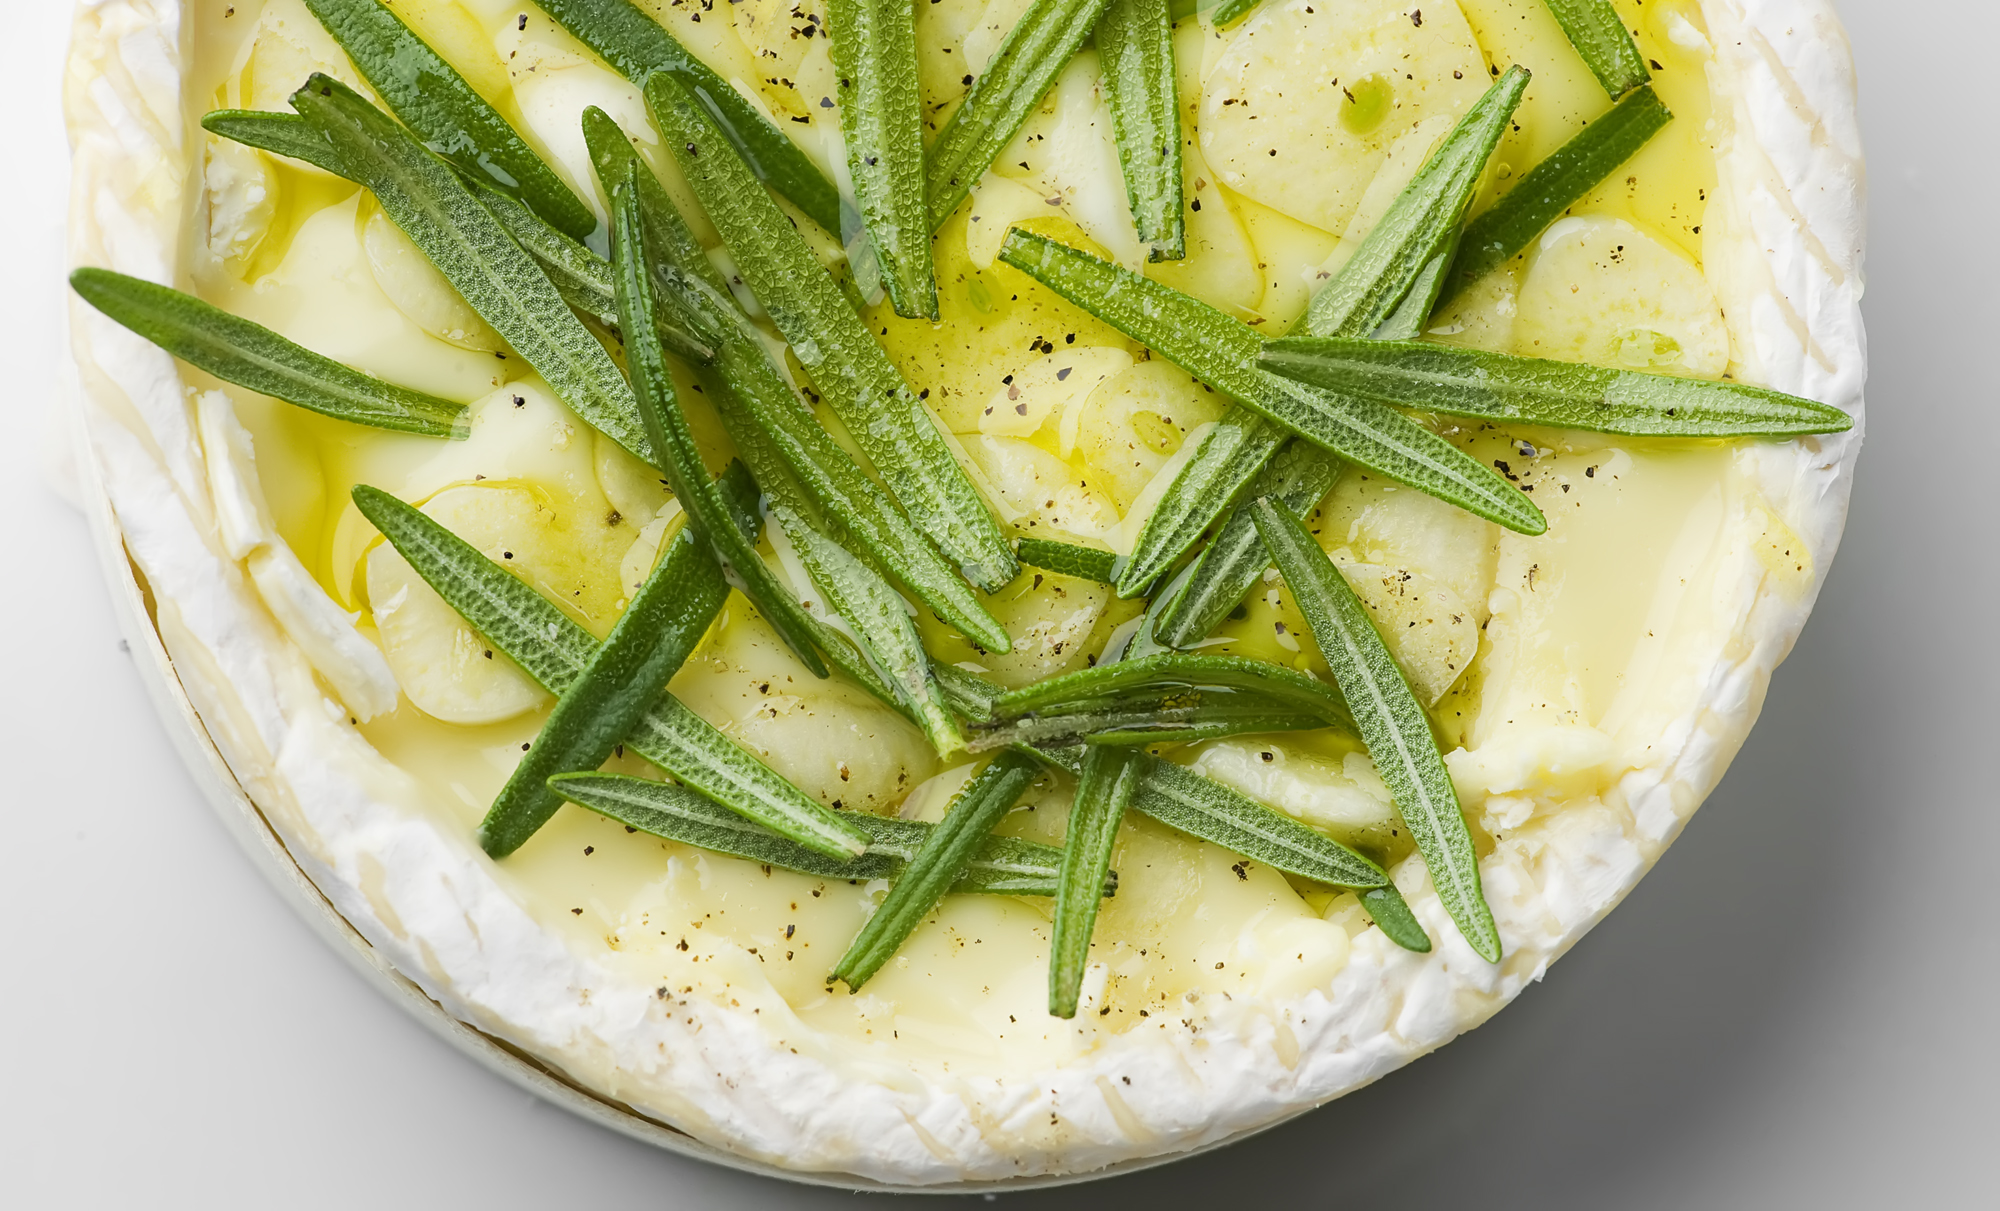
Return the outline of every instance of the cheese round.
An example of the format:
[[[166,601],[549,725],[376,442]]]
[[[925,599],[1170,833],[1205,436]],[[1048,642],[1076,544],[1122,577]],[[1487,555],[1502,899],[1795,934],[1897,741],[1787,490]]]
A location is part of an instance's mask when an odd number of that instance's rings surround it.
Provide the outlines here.
[[[654,477],[494,350],[496,339],[373,208],[324,175],[211,140],[194,121],[216,103],[281,109],[290,76],[353,73],[298,0],[239,0],[226,19],[167,0],[85,0],[67,81],[74,151],[74,261],[173,283],[383,378],[476,405],[465,443],[353,432],[199,377],[79,302],[71,310],[80,431],[175,672],[216,746],[315,887],[377,951],[449,1013],[605,1099],[736,1156],[785,1170],[923,1187],[1077,1173],[1190,1151],[1266,1125],[1364,1085],[1486,1020],[1574,944],[1657,860],[1721,776],[1810,609],[1838,541],[1860,436],[1677,445],[1563,431],[1451,432],[1532,494],[1551,524],[1539,538],[1512,534],[1378,477],[1344,476],[1314,525],[1439,720],[1506,955],[1483,962],[1451,926],[1360,745],[1330,733],[1217,740],[1171,756],[1333,837],[1380,852],[1435,948],[1419,955],[1392,945],[1355,902],[1143,820],[1125,824],[1078,1017],[1046,1015],[1047,904],[999,896],[950,898],[858,995],[828,988],[825,977],[883,888],[784,873],[649,838],[572,806],[504,863],[480,852],[473,829],[548,707],[547,696],[465,629],[344,502],[365,481],[422,504],[602,636],[681,517]],[[1496,349],[1758,383],[1861,412],[1862,169],[1845,38],[1826,0],[1662,0],[1634,22],[1677,120],[1614,182],[1460,301],[1432,335]],[[1294,320],[1497,66],[1529,61],[1539,72],[1488,192],[1534,164],[1606,105],[1539,3],[1511,0],[1396,6],[1268,0],[1231,31],[1183,20],[1175,37],[1189,136],[1190,260],[1148,272],[1274,332]],[[1137,265],[1093,53],[1079,57],[938,240],[943,326],[881,324],[886,345],[958,440],[1001,519],[1024,532],[1127,549],[1145,512],[1222,402],[1198,383],[994,261],[996,225],[1056,220]],[[935,820],[968,767],[943,767],[910,725],[851,685],[816,682],[739,597],[671,686],[684,702],[825,804]],[[422,30],[587,194],[576,113],[594,103],[643,132],[637,93],[526,5],[443,0],[420,6]],[[798,97],[830,77],[822,45],[783,35],[796,11],[758,0],[721,22],[645,5],[834,168],[838,120]],[[1100,585],[1031,571],[989,601],[1016,641],[1004,657],[927,628],[932,650],[1013,686],[1081,667],[1136,611]],[[1026,4],[945,0],[918,16],[924,54],[989,58]],[[1217,636],[1227,650],[1308,668],[1304,623],[1273,580]],[[1043,778],[1001,831],[1059,844],[1069,785]]]

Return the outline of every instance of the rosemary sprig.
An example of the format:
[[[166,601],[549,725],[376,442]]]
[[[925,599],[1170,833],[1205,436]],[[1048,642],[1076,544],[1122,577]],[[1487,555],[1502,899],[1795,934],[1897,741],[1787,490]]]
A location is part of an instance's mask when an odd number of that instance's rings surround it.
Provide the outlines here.
[[[1109,0],[1094,34],[1114,124],[1114,132],[1137,236],[1149,246],[1151,261],[1179,261],[1186,256],[1182,143],[1172,26],[1167,0]]]
[[[1017,20],[999,50],[931,144],[928,152],[927,193],[931,227],[940,227],[1027,120],[1098,23],[1108,0],[1039,0]]]
[[[1516,256],[1561,215],[1605,181],[1673,118],[1649,84],[1635,89],[1527,173],[1493,205],[1467,223],[1438,305],[1448,304],[1458,293]]]
[[[1478,860],[1449,775],[1438,752],[1427,716],[1353,591],[1295,516],[1280,511],[1268,497],[1255,502],[1257,526],[1353,711],[1356,726],[1420,852],[1444,906],[1473,950],[1492,963],[1501,958],[1501,940],[1481,888]]]
[[[1630,33],[1609,0],[1545,0],[1547,6],[1588,68],[1614,100],[1650,82],[1650,72]]]
[[[866,454],[908,516],[980,587],[997,592],[1019,569],[989,509],[946,444],[937,423],[797,233],[718,134],[705,109],[679,76],[660,74],[646,86],[647,101],[680,167],[728,246],[740,274],[775,322],[821,393]]]
[[[831,55],[838,74],[836,86],[856,202],[873,247],[892,306],[900,316],[938,320],[939,312],[925,195],[925,158],[913,7],[907,0],[828,0],[827,11]]]
[[[71,287],[97,310],[181,360],[223,380],[330,417],[380,429],[442,437],[465,437],[464,406],[384,382],[314,353],[265,328],[168,287],[102,269],[84,268],[71,274]]]
[[[717,361],[699,373],[703,386],[763,488],[895,580],[941,618],[990,650],[1007,650],[1007,633],[935,548],[804,407],[656,179],[642,167],[638,199],[648,227],[648,247],[664,277],[672,277],[672,295],[688,327],[716,333]],[[594,108],[585,112],[584,129],[601,181],[621,181],[630,165],[641,164],[621,129],[609,116]]]
[[[365,484],[352,492],[356,505],[435,591],[479,632],[553,694],[562,694],[589,663],[599,641],[531,588],[415,508]],[[624,740],[628,748],[727,809],[819,853],[845,861],[867,837],[857,838],[852,822],[817,803],[667,693],[661,694]],[[754,507],[754,488],[738,466],[722,478],[737,513]]]
[[[552,775],[595,769],[604,763],[654,702],[706,632],[730,591],[714,558],[684,529],[651,571],[612,630],[561,695],[553,711],[492,804],[478,831],[479,841],[490,857],[503,858],[518,850],[561,807],[561,796],[547,784]]]
[[[779,580],[731,516],[719,487],[708,475],[687,420],[680,407],[660,344],[644,338],[626,342],[627,368],[657,465],[694,525],[766,619],[798,657],[819,678],[829,673],[817,650],[814,631],[795,597]],[[657,307],[637,195],[639,167],[632,165],[625,180],[613,187],[612,259],[621,324],[627,332],[644,332]]]
[[[1256,412],[1264,421],[1236,424],[1233,440],[1204,442],[1203,451],[1226,444],[1241,448],[1267,441],[1266,451],[1237,482],[1246,485],[1288,430],[1346,459],[1522,533],[1539,534],[1547,523],[1526,495],[1448,441],[1383,406],[1310,388],[1258,369],[1255,363],[1263,339],[1246,325],[1168,287],[1041,236],[1015,228],[1003,244],[1001,258]],[[1236,489],[1218,486],[1213,512],[1182,511],[1172,537],[1148,545],[1143,563],[1139,549],[1120,576],[1120,592],[1148,586],[1233,501]],[[1218,449],[1207,460],[1209,473],[1230,465],[1232,453]]]
[[[739,93],[663,28],[628,0],[534,0],[545,13],[631,82],[642,87],[658,72],[678,73],[697,83],[699,98],[719,132],[735,149],[757,179],[794,204],[806,216],[832,235],[842,235],[842,208],[838,191],[807,155]]]
[[[449,167],[395,122],[338,81],[319,74],[291,98],[293,106],[332,143],[335,159],[376,196],[384,211],[507,344],[533,367],[572,411],[648,464],[654,461],[631,389],[600,342],[583,326],[537,264]]]
[[[591,210],[462,76],[378,0],[305,0],[306,6],[342,47],[359,71],[395,115],[419,135],[426,145],[473,177],[524,202],[531,210],[574,239],[587,240],[597,231],[598,221]]]
[[[961,877],[981,845],[989,841],[994,826],[1009,811],[1036,775],[1037,763],[1025,754],[1006,752],[997,756],[969,781],[954,798],[942,821],[931,832],[832,972],[857,992],[895,953]],[[1099,879],[1100,899],[1103,886],[1116,878],[1108,868]]]
[[[1449,415],[1630,435],[1682,437],[1790,436],[1845,431],[1853,420],[1837,408],[1767,389],[1729,381],[1709,381],[1496,353],[1439,344],[1306,337],[1281,339],[1266,345],[1259,363],[1268,370],[1333,390]]]
[[[1066,575],[1092,580],[1107,584],[1115,584],[1118,556],[1113,552],[1062,542],[1024,537],[1016,542],[1016,554],[1021,563]]]
[[[833,859],[719,807],[704,797],[671,784],[612,774],[583,773],[558,776],[550,784],[567,799],[637,830],[702,849],[821,878],[850,880],[897,879],[924,850],[937,828],[926,823],[858,814],[848,818],[870,839],[865,853],[852,859]],[[1059,878],[1061,850],[1021,839],[988,836],[979,841],[948,890],[952,894],[1053,896]],[[1104,895],[1116,893],[1115,871],[1106,880]]]

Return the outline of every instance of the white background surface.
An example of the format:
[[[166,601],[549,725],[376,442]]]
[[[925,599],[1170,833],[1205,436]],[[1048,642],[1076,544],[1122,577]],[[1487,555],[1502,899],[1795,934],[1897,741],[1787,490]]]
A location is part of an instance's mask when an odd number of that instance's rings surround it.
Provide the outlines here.
[[[1972,1181],[1993,1149],[2000,996],[1991,891],[1997,851],[1994,475],[1999,198],[1990,81],[2000,17],[1974,0],[1848,0],[1872,179],[1869,431],[1845,545],[1812,621],[1729,777],[1673,850],[1619,911],[1495,1022],[1362,1093],[1224,1152],[1098,1187],[1002,1199],[1023,1208],[1260,1203],[1571,1208],[1992,1206],[1992,1186]],[[8,240],[0,345],[9,376],[0,454],[0,635],[5,635],[0,858],[0,1202],[8,1207],[833,1207],[862,1199],[731,1174],[662,1154],[568,1118],[464,1060],[373,992],[296,919],[239,854],[177,763],[116,632],[82,519],[47,486],[41,453],[56,395],[65,169],[57,100],[68,3],[9,0],[0,111],[11,115],[0,214]]]

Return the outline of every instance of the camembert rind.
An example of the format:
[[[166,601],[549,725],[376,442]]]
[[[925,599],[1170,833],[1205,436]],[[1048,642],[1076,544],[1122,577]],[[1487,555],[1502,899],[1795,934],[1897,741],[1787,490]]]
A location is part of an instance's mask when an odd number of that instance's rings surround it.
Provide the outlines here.
[[[782,1000],[733,1007],[674,997],[586,957],[527,913],[471,842],[407,808],[416,786],[363,740],[315,681],[315,664],[233,552],[217,486],[256,474],[210,441],[169,357],[78,303],[72,304],[80,425],[125,548],[151,596],[154,623],[206,731],[305,873],[364,938],[456,1017],[538,1057],[584,1085],[733,1153],[798,1170],[848,1172],[894,1184],[934,1184],[1080,1171],[1198,1147],[1264,1125],[1374,1079],[1484,1020],[1562,953],[1635,884],[1718,780],[1754,720],[1770,675],[1801,629],[1839,538],[1860,433],[1735,449],[1729,473],[1740,482],[1707,595],[1702,651],[1674,650],[1676,693],[1648,704],[1650,742],[1609,803],[1560,813],[1561,827],[1511,833],[1482,864],[1508,957],[1496,968],[1475,960],[1419,878],[1404,889],[1439,947],[1419,957],[1363,932],[1330,988],[1289,1000],[1206,1001],[1201,1032],[1135,1031],[1105,1037],[1063,1066],[993,1078],[899,1072],[891,1083],[829,1053],[775,1041]],[[1862,175],[1850,63],[1838,21],[1824,0],[1705,0],[1719,178],[1701,232],[1706,272],[1727,316],[1734,369],[1741,378],[1835,404],[1859,417],[1865,361],[1860,319]],[[188,12],[173,0],[84,0],[66,85],[75,154],[70,261],[172,282],[200,164],[181,91]],[[1510,787],[1504,753],[1472,752],[1453,764],[1460,786]]]

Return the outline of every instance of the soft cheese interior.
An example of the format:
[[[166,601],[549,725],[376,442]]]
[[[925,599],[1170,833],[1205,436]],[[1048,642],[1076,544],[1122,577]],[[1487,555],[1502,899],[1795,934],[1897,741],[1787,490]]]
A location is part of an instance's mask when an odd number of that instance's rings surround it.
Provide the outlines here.
[[[1269,0],[1231,31],[1184,19],[1177,43],[1187,132],[1189,259],[1150,266],[1132,228],[1093,53],[1084,52],[937,240],[943,323],[869,317],[959,443],[1003,520],[1024,532],[1124,550],[1193,433],[1223,407],[1200,383],[993,259],[1010,222],[1057,228],[1275,334],[1284,330],[1497,69],[1520,62],[1535,78],[1492,172],[1488,198],[1609,106],[1539,0]],[[380,377],[474,405],[471,439],[454,445],[357,429],[230,388],[248,443],[211,442],[213,472],[261,485],[270,520],[318,587],[381,651],[401,693],[380,714],[346,696],[361,735],[421,786],[420,809],[467,839],[550,706],[547,696],[458,621],[352,509],[348,489],[369,482],[416,502],[603,635],[679,516],[656,476],[569,414],[355,188],[306,167],[209,139],[186,253],[207,299]],[[884,889],[798,876],[665,843],[570,806],[496,873],[540,923],[581,954],[661,994],[747,1008],[781,1044],[880,1076],[888,1064],[996,1076],[1058,1064],[1120,1032],[1198,1030],[1218,1002],[1278,1001],[1330,986],[1368,924],[1357,903],[1137,818],[1124,825],[1114,863],[1123,883],[1099,922],[1084,1011],[1072,1025],[1046,1015],[1047,905],[1027,899],[952,897],[859,996],[825,977]],[[1708,588],[1724,556],[1754,547],[1781,584],[1810,585],[1812,573],[1725,443],[1659,445],[1564,431],[1443,429],[1533,493],[1551,528],[1529,539],[1352,470],[1309,524],[1355,584],[1456,747],[1447,758],[1482,851],[1601,821],[1619,809],[1617,784],[1694,697],[1696,680],[1735,627]],[[1441,319],[1435,340],[1717,378],[1732,366],[1730,331],[1702,266],[1703,216],[1714,181],[1704,22],[1691,0],[1619,0],[1676,120],[1613,180]],[[672,686],[684,701],[821,800],[847,809],[935,819],[971,767],[941,768],[917,731],[855,687],[811,678],[739,596]],[[500,0],[396,0],[392,5],[593,200],[577,115],[601,105],[637,136],[651,134],[637,92],[528,5]],[[820,15],[810,0],[641,0],[674,34],[759,103],[833,175],[844,160]],[[1413,898],[1425,884],[1387,795],[1357,743],[1325,734],[1216,741],[1168,755],[1389,862]],[[361,82],[299,0],[196,0],[188,121],[219,105],[274,108],[315,69]],[[990,602],[1017,645],[994,656],[939,628],[926,636],[936,654],[1015,685],[1084,666],[1136,609],[1097,584],[1030,570]],[[1027,0],[932,0],[917,12],[928,115],[940,123],[1027,7]],[[1275,578],[1222,631],[1216,648],[1326,671]],[[1053,777],[1035,786],[1001,831],[1059,843],[1069,787]],[[727,442],[692,389],[683,395],[718,468]],[[669,160],[649,157],[685,202]]]

